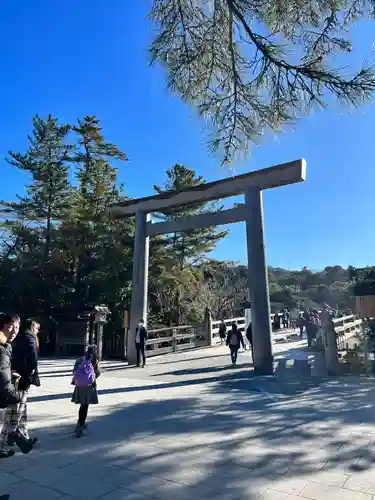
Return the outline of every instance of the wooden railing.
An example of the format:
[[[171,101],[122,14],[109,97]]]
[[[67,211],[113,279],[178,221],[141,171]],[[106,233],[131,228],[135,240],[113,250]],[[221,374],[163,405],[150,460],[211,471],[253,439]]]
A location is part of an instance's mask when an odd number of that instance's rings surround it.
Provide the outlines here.
[[[236,322],[237,325],[239,330],[243,333],[245,333],[245,316],[241,317],[237,317],[223,320],[225,323],[228,329],[230,326],[232,322]],[[221,321],[221,320],[217,321],[213,321],[212,324],[212,334],[213,336],[217,336],[219,332],[219,328]],[[270,314],[271,322],[272,324],[275,314]],[[283,314],[279,313],[279,317]]]
[[[118,334],[113,334],[104,338],[103,347],[103,356],[107,358],[114,359],[126,359],[126,354],[125,335],[124,333]]]
[[[189,325],[183,326],[155,329],[148,332],[148,338],[146,346],[147,351],[145,355],[151,356],[186,350],[199,347],[203,347],[208,345],[208,339],[203,326],[196,326]]]
[[[237,325],[239,330],[243,333],[245,333],[245,317],[238,317],[234,318],[226,319],[224,321],[228,329],[233,322],[236,322]],[[219,328],[221,321],[212,321],[212,336],[218,336],[219,332]]]
[[[337,337],[337,345],[339,350],[345,350],[347,347],[348,340],[360,333],[362,326],[363,321],[352,314],[344,317],[336,318],[333,321],[335,330]]]
[[[208,339],[205,333],[203,326],[196,326],[189,325],[185,326],[160,328],[148,331],[148,338],[146,344],[146,356],[152,356],[186,350],[199,347],[203,347],[208,345]],[[103,351],[105,358],[126,359],[126,342],[125,335],[118,334],[112,335],[104,339],[104,347]]]

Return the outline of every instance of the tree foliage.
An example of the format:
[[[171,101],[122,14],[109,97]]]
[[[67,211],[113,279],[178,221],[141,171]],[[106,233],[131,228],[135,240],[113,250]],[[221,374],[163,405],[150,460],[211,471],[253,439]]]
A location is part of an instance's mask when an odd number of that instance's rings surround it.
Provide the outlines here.
[[[26,188],[26,196],[18,196],[16,202],[2,202],[2,240],[0,267],[2,282],[1,304],[4,309],[17,310],[24,315],[36,315],[49,319],[66,309],[81,311],[91,305],[104,302],[113,307],[122,307],[129,295],[129,283],[132,268],[131,253],[133,220],[118,221],[110,220],[105,210],[110,203],[118,201],[123,197],[122,188],[117,185],[117,170],[109,163],[109,159],[126,160],[126,156],[114,145],[105,141],[102,135],[99,121],[94,117],[85,117],[76,124],[60,125],[56,119],[50,116],[45,120],[36,115],[33,121],[33,131],[29,138],[29,145],[25,153],[9,153],[10,164],[31,174],[31,182]]]
[[[215,228],[204,228],[195,230],[176,232],[162,236],[161,240],[164,245],[164,250],[168,256],[162,265],[161,273],[162,281],[162,287],[170,291],[168,295],[171,299],[169,308],[170,314],[170,320],[180,324],[182,300],[195,293],[200,280],[200,274],[198,266],[209,252],[213,250],[218,242],[227,235],[227,231],[219,231]],[[173,191],[178,192],[184,189],[204,184],[204,180],[201,176],[197,176],[195,171],[179,164],[175,164],[172,168],[167,170],[167,180],[164,187],[154,186],[155,190],[160,194]],[[198,203],[184,207],[179,207],[154,216],[164,221],[177,219],[182,217],[199,215],[222,208],[216,202],[211,203]]]
[[[212,260],[202,264],[204,275],[204,280],[200,288],[199,297],[200,310],[202,315],[206,307],[210,310],[214,318],[231,318],[243,313],[244,305],[248,298],[247,268],[232,262],[221,262]]]
[[[124,199],[125,193],[117,178],[117,165],[126,165],[127,157],[118,147],[105,139],[99,120],[91,116],[84,117],[75,124],[61,124],[52,115],[45,118],[35,116],[26,152],[9,154],[10,163],[16,168],[24,170],[31,178],[24,194],[19,194],[14,201],[1,202],[0,249],[0,310],[18,311],[22,316],[38,316],[45,324],[68,312],[77,314],[99,303],[106,303],[112,312],[111,329],[120,327],[123,310],[130,306],[133,253],[134,223],[133,218],[113,220],[107,216],[106,206]],[[247,267],[236,263],[211,260],[210,255],[217,243],[228,234],[213,227],[153,237],[150,243],[149,296],[150,326],[202,323],[205,307],[209,308],[216,318],[242,316],[247,302]],[[318,273],[305,267],[300,270],[269,268],[269,288],[272,310],[277,311],[287,307],[318,307],[325,301],[335,308],[350,309],[352,302],[352,287],[355,280],[372,279],[373,268],[361,269],[328,266]],[[166,171],[166,183],[155,187],[156,192],[163,193],[198,186],[206,181],[193,170],[177,163]],[[209,202],[174,209],[158,215],[159,220],[166,221],[189,215],[194,216],[222,208],[219,204]]]
[[[369,99],[375,88],[374,66],[365,64],[357,71],[350,73],[340,67],[343,63],[335,56],[351,53],[350,28],[358,19],[374,17],[374,0],[260,0],[154,0],[150,16],[157,31],[151,46],[151,61],[159,63],[167,70],[169,88],[193,107],[212,124],[214,131],[208,143],[211,151],[221,150],[224,162],[229,162],[235,155],[269,130],[277,130],[285,123],[293,121],[316,107],[324,106],[331,95],[344,103],[355,106]]]
[[[355,296],[375,295],[375,267],[370,266],[363,268],[357,268],[351,267],[350,269],[351,275],[354,280],[353,292]]]

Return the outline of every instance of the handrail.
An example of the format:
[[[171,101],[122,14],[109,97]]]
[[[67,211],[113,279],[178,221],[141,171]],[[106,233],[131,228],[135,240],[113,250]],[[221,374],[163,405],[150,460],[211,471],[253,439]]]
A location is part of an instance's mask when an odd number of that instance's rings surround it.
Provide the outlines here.
[[[230,323],[235,321],[236,322],[240,322],[245,321],[245,317],[234,317],[236,318],[232,318],[224,319],[224,323]],[[221,320],[216,320],[211,322],[213,327],[220,324],[221,322]]]
[[[181,350],[185,350],[198,347],[203,347],[208,345],[208,340],[205,335],[202,326],[184,325],[180,326],[161,328],[149,331],[149,337],[146,342],[147,355],[150,356],[170,353]],[[163,333],[167,335],[165,336],[159,335]],[[155,337],[151,335],[160,334]]]
[[[360,328],[363,323],[362,319],[358,318],[354,315],[348,315],[343,317],[333,319],[334,329],[336,333],[337,337],[337,345],[339,350],[345,350],[347,347],[347,340],[353,337],[358,333]]]
[[[334,324],[341,322],[349,321],[350,320],[355,318],[355,317],[352,313],[352,315],[343,316],[343,317],[334,318],[333,321]]]
[[[149,330],[148,332],[149,334],[156,333],[163,331],[163,332],[165,331],[178,329],[195,328],[193,325],[181,325],[179,326],[165,327],[157,329]]]
[[[224,319],[224,323],[239,322],[244,322],[245,320],[245,316],[241,317],[239,317]],[[216,321],[212,321],[212,326],[215,327],[221,323],[221,320],[214,320]],[[276,314],[277,314],[282,317],[282,313],[272,313],[270,316],[272,321],[275,315]]]

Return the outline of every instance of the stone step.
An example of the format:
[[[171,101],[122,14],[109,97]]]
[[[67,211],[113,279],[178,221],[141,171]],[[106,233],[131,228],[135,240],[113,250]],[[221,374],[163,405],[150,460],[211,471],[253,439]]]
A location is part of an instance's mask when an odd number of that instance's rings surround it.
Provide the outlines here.
[[[303,353],[303,356],[299,356],[295,358],[289,355],[289,356],[282,357],[282,355],[276,355],[274,363],[274,373],[277,375],[282,375],[302,377],[325,377],[327,373],[325,365],[325,358],[323,352],[313,352],[309,353]]]
[[[308,359],[290,359],[282,358],[280,359],[276,359],[274,363],[274,373],[278,375],[299,375],[305,377],[310,375],[310,365]]]
[[[311,376],[320,377],[325,377],[329,374],[328,373],[326,369],[325,354],[325,353],[320,351],[314,353],[312,358],[310,362],[311,370]]]

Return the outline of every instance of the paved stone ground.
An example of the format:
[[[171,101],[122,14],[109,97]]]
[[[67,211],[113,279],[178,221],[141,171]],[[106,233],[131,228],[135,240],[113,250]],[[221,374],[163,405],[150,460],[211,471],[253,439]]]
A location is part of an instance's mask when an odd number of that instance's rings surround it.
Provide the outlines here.
[[[317,500],[375,500],[375,441],[374,406],[375,390],[373,380],[356,378],[324,379],[317,377],[297,377],[252,378],[249,352],[240,353],[238,368],[229,367],[227,349],[221,346],[151,359],[145,369],[130,368],[119,362],[104,362],[104,374],[99,381],[100,404],[89,409],[89,435],[79,440],[73,437],[77,409],[70,401],[72,360],[43,360],[41,366],[43,387],[32,390],[29,408],[31,430],[40,437],[40,445],[27,456],[18,455],[0,462],[0,494],[10,494],[10,500],[95,500],[148,500],[152,499],[167,500],[295,500],[301,498]],[[308,359],[302,342],[275,346],[279,357],[290,359]]]

